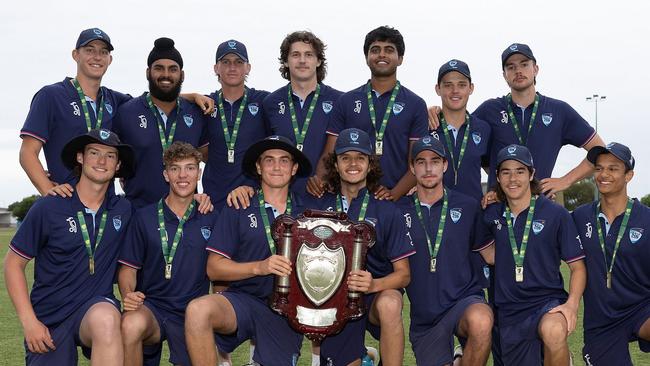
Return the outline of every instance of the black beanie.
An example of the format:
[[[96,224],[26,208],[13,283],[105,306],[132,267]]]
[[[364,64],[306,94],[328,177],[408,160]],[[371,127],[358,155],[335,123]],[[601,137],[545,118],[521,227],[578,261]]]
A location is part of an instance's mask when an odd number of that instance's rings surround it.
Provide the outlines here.
[[[180,53],[174,46],[174,41],[169,38],[164,37],[157,39],[154,43],[154,47],[150,53],[148,57],[147,62],[149,68],[156,60],[163,59],[169,59],[177,62],[180,68],[183,69],[183,60]]]

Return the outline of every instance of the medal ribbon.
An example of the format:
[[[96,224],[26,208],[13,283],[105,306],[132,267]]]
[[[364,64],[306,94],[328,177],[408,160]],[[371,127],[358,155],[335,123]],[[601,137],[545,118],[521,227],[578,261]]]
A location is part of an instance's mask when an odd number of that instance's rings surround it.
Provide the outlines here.
[[[247,103],[247,93],[245,90],[244,94],[243,99],[239,107],[233,127],[232,136],[229,132],[227,121],[225,116],[225,112],[223,102],[223,93],[220,91],[218,95],[218,107],[225,140],[226,146],[228,150],[234,150],[239,128],[243,114],[245,108]]]
[[[366,190],[362,203],[357,221],[358,222],[364,221],[366,213],[369,200],[369,192]],[[338,212],[343,212],[342,205],[342,198],[340,194],[337,194],[336,203],[336,208]]]
[[[174,236],[171,248],[169,246],[167,232],[165,227],[163,207],[163,199],[160,199],[157,206],[159,229],[162,251],[166,265],[171,265],[183,232],[183,226],[189,217],[195,206],[195,202],[193,199],[180,220]]]
[[[525,224],[521,245],[518,251],[517,244],[515,239],[512,221],[512,213],[507,205],[505,210],[506,214],[506,219],[508,230],[508,235],[512,250],[514,260],[517,267],[523,267],[524,259],[533,217],[535,209],[536,200],[536,196],[531,196],[529,209]]]
[[[465,153],[470,129],[470,115],[466,112],[465,120],[466,130],[465,130],[458,158],[457,161],[454,157],[454,148],[455,144],[452,144],[451,137],[448,130],[448,124],[445,119],[441,112],[439,116],[442,128],[450,155],[452,168],[454,169],[455,184],[457,184],[457,180],[459,168]]]
[[[102,215],[99,228],[95,242],[95,246],[94,250],[92,248],[87,225],[85,220],[84,215],[81,211],[77,211],[77,216],[81,229],[82,235],[90,263],[90,273],[94,275],[94,256],[100,244],[104,231],[107,219],[107,211],[104,211]]]
[[[271,254],[275,254],[276,252],[275,244],[271,234],[271,228],[267,212],[265,206],[265,200],[262,188],[257,191],[260,210],[260,214],[262,218],[264,226],[266,236],[269,247]],[[292,204],[291,195],[290,192],[287,196],[285,214],[291,215],[292,209]]]
[[[443,189],[443,204],[440,218],[435,240],[434,246],[432,246],[431,239],[428,233],[427,227],[422,213],[421,206],[417,193],[413,195],[415,205],[415,209],[419,220],[424,230],[430,255],[432,260],[436,258],[440,247],[443,236],[447,214],[448,204],[448,197],[446,189]]]
[[[85,95],[80,85],[76,79],[72,79],[72,82],[79,96],[82,107],[87,128],[88,132],[93,129],[90,117],[89,111],[85,97]],[[104,100],[102,93],[101,100],[99,111],[97,114],[97,122],[95,128],[97,129],[101,128],[102,118],[103,120]]]
[[[392,109],[397,95],[401,85],[399,81],[397,81],[393,89],[387,106],[383,116],[382,123],[378,131],[377,129],[376,122],[376,116],[375,109],[372,97],[372,90],[370,82],[368,82],[367,87],[367,95],[369,112],[373,128],[375,131],[376,141],[383,142],[383,137],[385,132],[390,115]]]
[[[177,98],[177,111],[176,118],[172,121],[172,125],[168,137],[166,137],[165,132],[165,126],[161,118],[157,109],[154,105],[150,95],[150,93],[146,93],[146,99],[147,103],[151,111],[154,115],[156,117],[159,133],[163,154],[166,149],[173,143],[174,136],[176,128],[176,124],[178,117],[181,113],[180,104],[180,98]]]
[[[530,135],[535,120],[539,105],[539,101],[540,99],[538,94],[535,95],[534,105],[533,108],[528,126],[528,130],[526,136],[526,140],[524,140],[521,133],[520,128],[511,106],[512,99],[511,94],[506,95],[507,103],[507,107],[508,115],[511,121],[520,144],[525,145],[527,144],[527,140]]]
[[[600,246],[604,256],[605,262],[605,266],[609,276],[611,276],[617,252],[620,245],[621,240],[627,228],[628,223],[631,213],[633,204],[633,200],[628,198],[628,202],[626,206],[625,213],[620,227],[618,233],[617,237],[613,251],[610,264],[607,267],[607,258],[605,246],[605,242],[601,226],[600,224],[600,220],[598,216],[600,212],[600,201],[596,207],[596,224]]]
[[[297,118],[292,96],[293,95],[292,91],[291,84],[289,84],[288,89],[288,101],[293,129],[296,140],[297,145],[303,145],[310,123],[310,122],[320,94],[320,84],[317,84],[315,92],[310,104],[308,110],[306,117],[304,121],[302,131],[300,129],[298,125]]]

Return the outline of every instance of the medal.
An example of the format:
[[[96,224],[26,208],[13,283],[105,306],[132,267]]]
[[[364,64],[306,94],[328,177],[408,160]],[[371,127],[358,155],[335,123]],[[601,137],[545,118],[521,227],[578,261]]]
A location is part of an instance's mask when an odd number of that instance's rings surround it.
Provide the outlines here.
[[[606,284],[608,289],[611,289],[612,287],[612,272],[607,271],[609,272],[607,272]]]
[[[436,272],[436,266],[437,258],[431,258],[430,263],[430,271],[432,272]]]
[[[91,244],[90,237],[83,213],[79,210],[77,213],[77,218],[80,224],[83,239],[89,260],[89,273],[94,276],[95,270],[95,262],[94,257],[102,239],[106,223],[107,217],[107,212],[105,211],[103,212],[100,223],[98,232],[96,238],[94,251]]]
[[[170,278],[171,280],[171,276],[172,264],[170,263],[165,265],[165,279],[169,280]]]
[[[523,282],[524,262],[532,221],[533,220],[536,202],[536,196],[532,195],[530,200],[528,213],[527,215],[520,247],[518,250],[514,233],[512,213],[509,207],[506,204],[505,212],[509,241],[511,245],[512,252],[515,265],[515,281],[519,283]]]
[[[376,155],[382,155],[383,153],[383,141],[379,141],[378,139],[375,144],[375,151]]]
[[[620,245],[620,242],[627,228],[634,201],[628,197],[628,200],[623,218],[615,243],[609,267],[606,253],[605,242],[599,218],[600,208],[600,201],[596,206],[595,218],[599,242],[602,250],[605,262],[606,280],[606,285],[608,289],[612,289],[612,274],[617,252]]]
[[[515,281],[518,282],[523,282],[523,273],[524,269],[523,266],[515,266]]]
[[[234,157],[235,153],[233,149],[228,149],[227,154],[227,162],[229,163],[233,163],[235,162]]]
[[[437,257],[441,244],[443,236],[446,220],[448,208],[448,199],[447,190],[443,188],[443,201],[440,218],[436,235],[435,242],[432,244],[422,212],[420,202],[417,193],[413,195],[413,197],[416,213],[424,231],[430,256],[430,272],[436,272],[437,261]]]
[[[375,132],[375,155],[383,155],[383,139],[391,111],[392,110],[401,85],[399,81],[397,81],[393,89],[388,103],[378,130],[377,127],[377,123],[374,105],[372,98],[372,89],[369,81],[366,88],[367,92],[368,107],[372,125]]]
[[[293,93],[290,83],[288,86],[288,101],[292,126],[297,145],[298,150],[302,151],[306,135],[309,128],[310,122],[320,94],[320,84],[317,84],[315,90],[314,95],[308,108],[308,111],[301,131],[298,125],[298,121],[293,101]]]
[[[303,144],[297,144],[297,148],[299,151],[303,151]]]
[[[89,271],[91,275],[94,275],[95,269],[95,267],[94,258],[89,258]]]
[[[157,208],[159,226],[158,229],[160,237],[163,256],[165,263],[165,279],[170,281],[171,277],[172,263],[183,232],[183,227],[189,217],[195,206],[196,201],[192,200],[178,224],[171,246],[169,245],[167,233],[164,220],[163,201],[164,198],[161,198],[158,203]]]
[[[455,159],[454,154],[454,148],[455,144],[451,142],[451,137],[448,130],[448,124],[445,119],[442,111],[439,115],[441,126],[447,145],[447,150],[449,151],[451,163],[454,173],[454,185],[457,185],[458,172],[465,153],[470,129],[470,116],[467,112],[466,114],[464,123],[466,127],[458,157],[459,158]]]
[[[247,91],[245,91],[236,116],[233,126],[232,135],[229,131],[227,121],[225,115],[225,111],[223,101],[223,92],[219,91],[217,99],[217,106],[220,118],[227,150],[227,163],[234,163],[234,151],[240,125],[247,102]]]

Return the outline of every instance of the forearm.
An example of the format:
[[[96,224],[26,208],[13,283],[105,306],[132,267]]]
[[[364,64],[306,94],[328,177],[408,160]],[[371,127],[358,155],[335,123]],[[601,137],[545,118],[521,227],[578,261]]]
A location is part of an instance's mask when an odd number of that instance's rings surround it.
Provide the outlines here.
[[[218,254],[210,254],[207,265],[207,272],[208,276],[211,281],[227,281],[225,282],[244,280],[258,275],[256,270],[258,266],[259,262],[238,263]]]
[[[334,150],[335,145],[337,137],[332,135],[327,135],[327,140],[317,164],[315,171],[315,175],[322,179],[326,176],[327,172],[325,164],[329,156]]]
[[[583,159],[583,161],[578,165],[562,177],[563,180],[567,181],[569,186],[580,180],[592,175],[594,170],[593,166],[587,159]]]
[[[21,264],[22,259],[10,258],[10,256],[16,256],[10,249],[6,256],[4,267],[5,284],[10,298],[16,311],[17,315],[23,326],[30,321],[37,319],[29,298],[27,282],[24,270],[27,262],[25,260],[25,265]]]
[[[587,275],[584,260],[580,260],[570,263],[569,265],[571,272],[570,276],[569,293],[569,297],[567,303],[577,308],[584,291],[586,284]]]
[[[45,195],[54,185],[48,177],[40,161],[36,152],[36,154],[21,147],[19,155],[19,161],[21,166],[34,186],[41,195]]]
[[[128,293],[134,292],[136,288],[137,278],[137,270],[128,266],[124,265],[120,265],[118,276],[118,285],[121,297],[125,298]]]
[[[409,169],[404,175],[398,182],[391,190],[392,200],[396,201],[410,191],[416,184],[416,179]]]
[[[494,265],[495,261],[495,246],[493,242],[492,244],[485,248],[479,252],[483,258],[485,262],[489,265]]]
[[[409,284],[410,280],[410,270],[407,266],[406,268],[400,268],[395,270],[390,274],[384,277],[375,279],[375,278],[372,279],[370,287],[367,293],[374,293],[382,291],[388,289],[400,289],[405,287]],[[402,259],[399,261],[408,261],[408,259]]]

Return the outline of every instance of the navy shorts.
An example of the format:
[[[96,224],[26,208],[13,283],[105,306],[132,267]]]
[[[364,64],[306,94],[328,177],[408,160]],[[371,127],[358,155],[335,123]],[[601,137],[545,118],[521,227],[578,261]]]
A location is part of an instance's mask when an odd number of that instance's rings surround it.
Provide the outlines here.
[[[438,323],[434,326],[422,332],[410,332],[410,339],[415,356],[417,366],[423,365],[432,366],[451,364],[453,360],[454,338],[454,334],[458,336],[458,325],[466,310],[469,306],[477,303],[484,304],[486,303],[483,297],[476,295],[472,295],[462,299],[447,311]]]
[[[286,318],[273,312],[266,302],[254,296],[234,291],[225,291],[221,293],[232,305],[237,317],[237,329],[235,333],[228,335],[216,334],[218,348],[223,352],[232,353],[237,346],[250,339],[255,340],[255,349],[253,360],[263,365],[296,365],[300,354],[303,336],[291,328]]]
[[[529,312],[528,316],[524,318],[519,322],[512,324],[503,324],[503,317],[499,326],[501,353],[501,357],[504,365],[529,365],[531,366],[543,364],[543,344],[538,331],[539,323],[544,315],[553,308],[561,304],[559,300],[553,299],[543,305],[536,310]]]
[[[650,318],[650,306],[621,320],[604,329],[592,330],[585,330],[584,335],[585,344],[582,351],[585,364],[589,366],[612,365],[628,366],[633,366],[629,351],[629,342],[638,341],[640,350],[647,353],[650,352],[650,341],[643,340],[638,338],[638,332],[643,324]]]
[[[144,346],[144,365],[150,366],[159,365],[160,361],[162,346],[163,341],[167,341],[170,352],[169,363],[176,365],[190,365],[191,363],[187,349],[184,331],[184,318],[180,317],[176,314],[157,307],[146,299],[144,304],[152,313],[157,322],[160,329],[160,343],[153,345],[148,345]]]
[[[105,302],[114,306],[119,313],[121,305],[117,299],[100,296],[95,296],[84,303],[78,310],[57,326],[48,328],[56,349],[42,354],[30,352],[25,342],[26,357],[26,365],[41,365],[45,366],[62,365],[76,365],[78,361],[77,346],[82,347],[83,355],[90,359],[91,353],[91,349],[83,345],[79,337],[79,332],[81,323],[88,310],[95,304]]]

